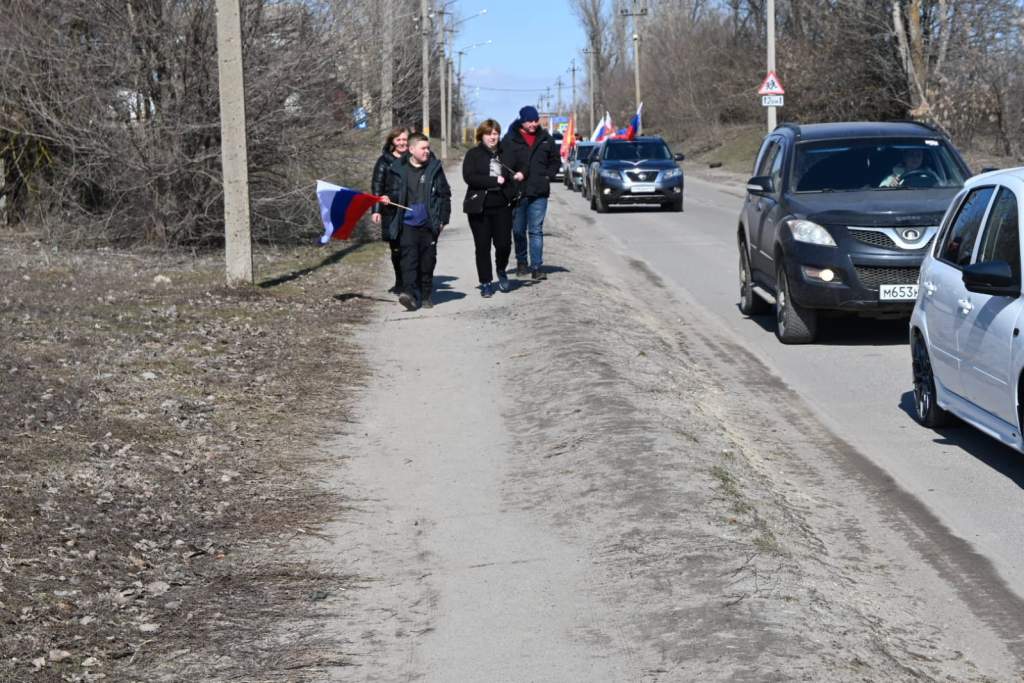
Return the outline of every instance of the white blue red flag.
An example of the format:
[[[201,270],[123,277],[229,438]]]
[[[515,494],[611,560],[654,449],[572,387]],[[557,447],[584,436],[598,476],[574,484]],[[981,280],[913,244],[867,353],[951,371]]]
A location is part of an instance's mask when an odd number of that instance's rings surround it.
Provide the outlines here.
[[[599,142],[609,137],[614,136],[615,130],[612,124],[610,113],[606,112],[605,116],[601,120],[591,137],[592,141]]]
[[[643,103],[641,102],[635,114],[631,119],[628,127],[622,136],[627,140],[634,140],[636,136],[641,133],[642,111]]]
[[[332,184],[318,179],[316,193],[318,198],[325,232],[320,239],[321,246],[332,240],[347,240],[351,235],[359,220],[372,205],[380,201],[380,197]]]

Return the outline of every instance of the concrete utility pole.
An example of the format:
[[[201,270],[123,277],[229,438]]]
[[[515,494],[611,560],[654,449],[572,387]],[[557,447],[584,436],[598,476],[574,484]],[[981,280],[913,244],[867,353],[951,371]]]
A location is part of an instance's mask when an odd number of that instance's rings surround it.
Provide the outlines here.
[[[767,0],[766,8],[767,18],[767,67],[769,72],[774,72],[776,68],[775,59],[775,7],[774,0]],[[773,131],[777,125],[777,114],[776,107],[768,107],[767,115],[768,131]]]
[[[632,17],[634,32],[633,31],[634,53],[634,69],[635,91],[636,107],[639,111],[641,101],[640,84],[640,44],[639,17],[647,15],[648,11],[646,4],[641,5],[640,0],[632,0],[632,10],[620,9],[620,15]]]
[[[571,62],[570,72],[571,72],[572,91],[571,114],[574,127],[578,126],[576,107],[577,103],[576,88],[576,74],[578,70],[574,57]]]
[[[453,102],[454,61],[450,58],[446,58],[447,70],[447,110],[448,132],[448,137],[450,144],[454,146],[457,140],[456,127],[456,123],[454,119]]]
[[[226,277],[228,286],[254,284],[247,167],[247,147],[239,0],[217,0],[217,39],[223,181],[224,195]]]
[[[563,112],[564,107],[563,106],[562,89],[564,85],[564,81],[562,79],[560,75],[556,80],[555,85],[557,89],[557,97],[555,106],[558,114],[561,115]]]
[[[429,137],[430,114],[429,107],[429,42],[430,38],[428,9],[428,0],[421,0],[420,28],[422,33],[422,58],[421,62],[422,70],[422,115],[421,132]]]
[[[393,101],[393,24],[390,18],[394,15],[393,0],[381,0],[382,48],[381,113],[379,121],[382,132],[386,131],[393,127],[393,114],[394,110]]]
[[[594,56],[597,52],[593,49],[587,49],[583,51],[588,57],[588,62],[589,114],[589,130],[593,131],[596,125],[595,118],[595,82],[596,76],[594,64]]]
[[[439,59],[439,95],[441,151],[441,160],[447,160],[448,152],[448,133],[447,110],[445,98],[446,92],[446,40],[445,13],[440,16],[440,29],[441,49]]]

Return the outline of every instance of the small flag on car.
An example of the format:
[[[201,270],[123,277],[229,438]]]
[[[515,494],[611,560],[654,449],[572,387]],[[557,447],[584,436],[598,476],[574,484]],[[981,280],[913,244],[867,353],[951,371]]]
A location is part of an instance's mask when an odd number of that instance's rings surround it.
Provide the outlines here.
[[[322,246],[332,240],[348,240],[359,220],[373,204],[379,202],[381,197],[318,180],[316,190],[325,232],[319,241]]]

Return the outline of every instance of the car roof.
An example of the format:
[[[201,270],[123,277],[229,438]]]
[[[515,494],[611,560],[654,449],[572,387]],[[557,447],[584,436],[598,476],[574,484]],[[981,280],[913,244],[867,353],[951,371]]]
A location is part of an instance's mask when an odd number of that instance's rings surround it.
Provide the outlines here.
[[[626,144],[642,142],[665,142],[660,136],[638,136],[631,140],[627,140],[619,138],[612,138],[602,141],[603,142],[611,144],[615,143],[616,144],[621,143]]]
[[[942,132],[924,123],[908,121],[895,121],[893,122],[838,122],[832,123],[798,124],[785,123],[776,128],[774,132],[790,131],[799,141],[828,140],[832,139],[866,137],[895,137],[946,138]]]
[[[1008,180],[1015,180],[1020,183],[1024,184],[1024,167],[1015,167],[1015,168],[995,170],[977,175],[972,177],[965,183],[965,187],[974,187],[994,182],[999,183]]]

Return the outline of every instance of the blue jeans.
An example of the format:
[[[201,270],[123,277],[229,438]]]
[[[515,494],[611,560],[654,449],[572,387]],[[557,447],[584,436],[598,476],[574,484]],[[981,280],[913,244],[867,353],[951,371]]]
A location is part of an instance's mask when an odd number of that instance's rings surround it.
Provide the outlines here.
[[[543,263],[543,224],[546,213],[548,201],[548,197],[523,197],[515,210],[513,221],[513,234],[515,245],[515,251],[517,264],[527,264],[527,249],[529,249],[529,267],[533,270],[538,270]]]

